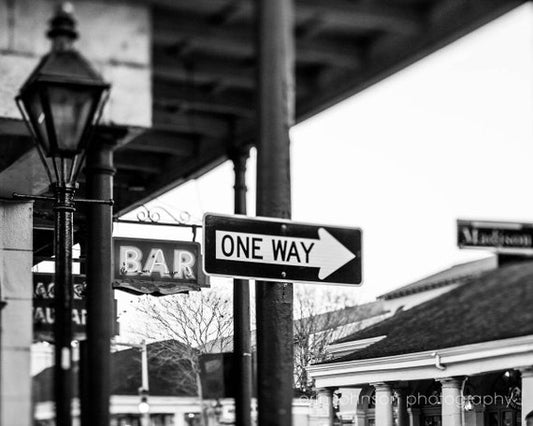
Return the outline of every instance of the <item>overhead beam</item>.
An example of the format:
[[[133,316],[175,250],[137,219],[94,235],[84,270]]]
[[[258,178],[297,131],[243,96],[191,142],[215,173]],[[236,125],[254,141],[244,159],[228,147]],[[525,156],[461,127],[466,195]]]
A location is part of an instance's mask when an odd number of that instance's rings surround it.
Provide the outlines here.
[[[336,26],[346,28],[352,28],[355,30],[378,30],[396,34],[407,35],[417,35],[423,28],[423,15],[422,15],[406,5],[391,6],[378,1],[356,2],[348,0],[329,0],[325,2],[321,0],[296,0],[296,13],[305,13],[314,15],[319,17],[332,25],[332,32]],[[249,7],[250,2],[242,2]]]
[[[174,133],[154,130],[149,130],[134,139],[117,152],[120,156],[121,151],[129,151],[149,153],[166,154],[178,157],[186,157],[194,154],[199,143],[199,137],[185,136]]]
[[[171,84],[154,81],[154,109],[164,111],[197,111],[222,115],[229,115],[244,118],[249,118],[253,116],[253,98],[252,91],[236,90],[227,90],[217,85],[204,85],[194,86],[190,84],[178,82]]]
[[[214,138],[226,138],[229,133],[229,120],[222,118],[218,118],[215,116],[204,114],[197,114],[185,112],[171,112],[159,110],[154,110],[153,127],[158,130],[196,134],[208,136]]]
[[[220,55],[229,55],[239,58],[254,57],[256,56],[252,27],[231,27],[210,25],[205,17],[199,16],[185,18],[178,16],[166,14],[154,17],[156,24],[154,30],[153,39],[154,45],[165,46],[172,46],[181,45],[182,54],[198,51],[214,52]],[[337,43],[321,40],[309,40],[299,39],[296,43],[297,47],[296,52],[297,61],[304,63],[311,63],[324,62],[340,67],[355,68],[360,65],[362,52],[356,45],[356,39],[352,42]]]
[[[431,24],[422,37],[416,38],[396,37],[389,35],[383,37],[370,46],[367,52],[365,65],[359,72],[348,77],[338,78],[334,81],[329,80],[330,85],[317,89],[318,95],[298,106],[298,112],[297,121],[302,121],[375,84],[458,39],[520,5],[525,3],[525,0],[491,0],[489,1],[457,1],[457,8],[446,8],[446,14],[433,13],[433,18]]]
[[[162,163],[166,160],[165,155],[150,153],[145,153],[139,156],[136,152],[124,150],[116,151],[114,162],[117,169],[130,170],[153,174],[160,174],[162,171]]]
[[[356,2],[349,0],[295,0],[296,21],[314,14],[323,17],[328,21],[356,31],[365,30],[377,30],[406,35],[413,35],[420,32],[422,16],[413,8],[406,5],[393,6],[374,1]],[[166,9],[189,13],[207,14],[218,24],[244,21],[252,19],[253,7],[253,2],[249,0],[196,0],[192,2],[178,2],[170,0],[150,0],[153,5]]]
[[[146,187],[143,192],[123,191],[120,199],[118,200],[115,211],[115,216],[118,217],[132,211],[138,207],[189,180],[201,176],[221,164],[226,160],[226,143],[213,143],[204,145],[199,154],[193,158],[186,161],[179,161],[172,164],[166,164],[164,173],[156,176],[148,182],[145,181]]]
[[[199,54],[183,55],[179,53],[179,48],[154,46],[153,53],[153,79],[156,83],[177,82],[189,84],[216,84],[220,87],[234,89],[255,90],[255,69],[256,61],[252,57],[240,61],[218,55]],[[304,91],[312,90],[315,85],[315,79],[319,71],[323,66],[319,64],[297,64],[296,71],[297,90]]]
[[[227,87],[253,90],[255,86],[253,78],[253,71],[245,71],[242,73],[235,72],[235,68],[230,72],[224,69],[217,68],[216,65],[207,69],[199,69],[195,66],[190,71],[182,67],[174,67],[156,66],[153,71],[152,75],[154,80],[160,80],[166,82],[177,82],[191,84],[216,84]]]

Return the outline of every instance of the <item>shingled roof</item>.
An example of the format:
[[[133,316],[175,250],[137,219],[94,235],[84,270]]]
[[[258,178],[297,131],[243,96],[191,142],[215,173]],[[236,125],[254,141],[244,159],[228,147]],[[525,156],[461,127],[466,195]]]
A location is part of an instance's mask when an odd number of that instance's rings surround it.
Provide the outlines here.
[[[387,300],[395,299],[413,294],[422,292],[455,284],[461,284],[478,276],[487,271],[497,268],[499,259],[495,256],[455,265],[447,269],[443,270],[417,281],[388,292],[378,297],[378,299]]]
[[[153,343],[148,345],[149,366],[148,365],[150,395],[169,396],[196,396],[196,384],[194,375],[190,372],[190,365],[177,355],[183,344],[171,340]],[[116,352],[112,354],[112,395],[137,395],[142,382],[141,377],[141,352],[137,349],[129,349]],[[35,402],[45,402],[53,399],[53,367],[49,367],[38,374],[33,379],[33,395]],[[74,366],[74,396],[78,397],[78,362]]]
[[[507,266],[486,273],[475,279],[468,285],[460,286],[453,290],[407,311],[401,311],[390,318],[340,340],[336,343],[347,342],[386,335],[387,337],[365,348],[326,362],[336,362],[375,358],[434,350],[533,334],[533,262],[526,262]]]

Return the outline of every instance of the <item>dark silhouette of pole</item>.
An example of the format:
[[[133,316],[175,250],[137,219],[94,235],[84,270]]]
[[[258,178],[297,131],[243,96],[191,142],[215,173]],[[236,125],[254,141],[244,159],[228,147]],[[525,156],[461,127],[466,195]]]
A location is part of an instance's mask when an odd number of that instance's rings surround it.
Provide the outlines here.
[[[248,280],[234,279],[233,296],[234,330],[234,338],[233,357],[235,380],[235,426],[251,426],[252,369],[251,343],[250,332],[250,290]],[[248,147],[234,148],[230,155],[234,165],[235,178],[234,193],[234,213],[246,215],[246,168],[249,151]]]
[[[88,403],[88,383],[88,370],[87,366],[88,356],[87,354],[88,348],[87,340],[83,340],[79,342],[79,368],[78,372],[79,394],[80,407],[81,411],[80,420],[80,426],[90,426],[86,413],[89,406]]]
[[[75,186],[67,184],[54,184],[54,190],[55,202],[54,206],[55,218],[55,271],[54,304],[55,317],[54,326],[55,352],[54,381],[54,388],[56,407],[56,424],[63,426],[68,426],[72,425],[71,410],[71,404],[73,391],[72,376],[72,308],[73,290],[72,267],[73,223],[73,214],[75,210],[73,200]]]
[[[87,206],[87,258],[86,263],[87,297],[87,406],[83,407],[84,425],[110,425],[111,364],[110,341],[112,336],[113,324],[112,255],[112,206],[107,204],[98,204],[92,203]],[[102,137],[92,142],[87,154],[85,173],[88,199],[109,200],[113,198],[113,176],[115,171],[113,165],[113,143]]]
[[[292,0],[257,0],[259,69],[258,76],[259,102],[259,131],[257,149],[257,215],[290,219],[291,213],[290,176],[290,150],[289,129],[293,123],[294,105],[294,66],[293,9]],[[292,422],[293,374],[293,293],[292,284],[286,283],[256,282],[256,303],[258,362],[258,426],[290,426]]]

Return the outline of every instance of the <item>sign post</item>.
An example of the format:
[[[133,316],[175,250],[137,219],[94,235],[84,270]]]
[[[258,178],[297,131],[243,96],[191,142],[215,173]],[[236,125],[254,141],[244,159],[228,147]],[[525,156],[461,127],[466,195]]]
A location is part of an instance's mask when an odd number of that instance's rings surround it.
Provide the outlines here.
[[[206,214],[204,218],[204,267],[206,274],[272,281],[284,280],[298,282],[350,285],[358,285],[362,282],[361,259],[361,230],[357,228],[335,227],[324,225],[297,223],[280,219],[260,218]]]

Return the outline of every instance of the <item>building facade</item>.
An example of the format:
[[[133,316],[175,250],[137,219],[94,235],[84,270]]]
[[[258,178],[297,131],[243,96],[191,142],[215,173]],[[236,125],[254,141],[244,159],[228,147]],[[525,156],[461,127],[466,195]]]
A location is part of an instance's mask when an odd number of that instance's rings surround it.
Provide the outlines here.
[[[530,308],[533,298],[530,290],[533,279],[533,263],[518,263],[501,267],[481,274],[443,294],[405,311],[401,310],[389,318],[332,344],[334,359],[308,368],[319,390],[319,405],[324,411],[321,418],[330,415],[332,423],[336,416],[344,423],[362,426],[423,425],[461,426],[525,425],[525,417],[533,408],[533,318]],[[336,393],[338,415],[331,414],[332,399]]]

